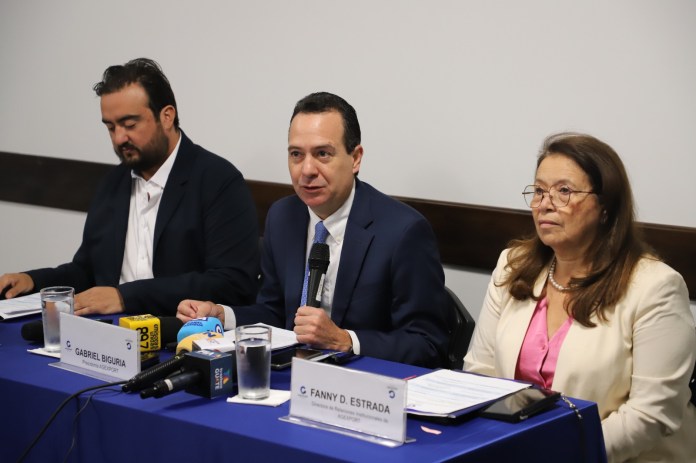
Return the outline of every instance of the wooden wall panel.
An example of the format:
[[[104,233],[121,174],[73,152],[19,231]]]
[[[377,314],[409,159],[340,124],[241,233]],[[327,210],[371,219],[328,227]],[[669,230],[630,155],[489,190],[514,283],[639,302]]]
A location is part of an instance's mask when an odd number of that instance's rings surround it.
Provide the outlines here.
[[[493,269],[500,252],[511,239],[534,232],[530,211],[470,205],[458,203],[397,197],[423,214],[431,223],[439,243],[442,260],[444,264],[477,270],[489,271]],[[0,201],[6,201],[79,211],[86,211],[98,182],[113,165],[46,157],[0,152]],[[691,298],[696,300],[696,228],[641,223],[647,240],[667,263],[681,273],[689,288]],[[260,231],[262,230],[268,208],[276,200],[294,193],[289,184],[247,180],[258,211]]]

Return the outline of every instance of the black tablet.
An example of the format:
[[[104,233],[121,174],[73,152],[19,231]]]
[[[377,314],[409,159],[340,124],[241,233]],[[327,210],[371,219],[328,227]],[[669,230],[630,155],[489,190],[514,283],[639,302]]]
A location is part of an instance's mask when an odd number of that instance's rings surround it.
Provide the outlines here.
[[[310,359],[323,353],[319,350],[301,347],[293,347],[273,352],[272,351],[271,360],[271,369],[278,370],[286,368],[290,366],[294,357],[305,359]]]
[[[517,392],[502,398],[487,407],[480,412],[480,416],[500,420],[511,422],[518,422],[547,409],[551,408],[560,397],[560,393],[552,390],[535,387],[530,387]]]

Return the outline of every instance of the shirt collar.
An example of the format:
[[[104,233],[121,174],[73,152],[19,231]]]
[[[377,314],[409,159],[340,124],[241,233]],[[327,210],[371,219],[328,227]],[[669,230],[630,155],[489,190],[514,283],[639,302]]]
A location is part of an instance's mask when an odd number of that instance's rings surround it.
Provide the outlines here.
[[[343,241],[348,218],[351,210],[354,199],[356,183],[354,179],[350,195],[341,206],[341,207],[323,221],[324,225],[333,239],[339,243]],[[308,207],[310,220],[309,227],[310,233],[313,237],[315,226],[322,219],[318,216]]]

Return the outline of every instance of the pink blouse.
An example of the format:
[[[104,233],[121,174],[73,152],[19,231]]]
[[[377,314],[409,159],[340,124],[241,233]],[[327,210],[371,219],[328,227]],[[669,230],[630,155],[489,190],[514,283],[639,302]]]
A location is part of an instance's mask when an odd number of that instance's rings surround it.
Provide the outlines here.
[[[548,339],[547,318],[547,300],[544,296],[537,304],[522,345],[516,366],[515,379],[530,382],[546,388],[551,388],[553,381],[559,352],[562,344],[572,323],[572,316],[567,319],[554,334],[550,340]]]

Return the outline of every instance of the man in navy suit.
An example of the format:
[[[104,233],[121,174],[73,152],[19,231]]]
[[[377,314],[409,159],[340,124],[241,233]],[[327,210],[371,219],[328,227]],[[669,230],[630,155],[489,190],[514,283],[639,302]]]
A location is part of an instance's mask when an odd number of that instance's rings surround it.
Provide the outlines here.
[[[201,316],[212,315],[223,319],[226,330],[238,325],[261,322],[294,330],[299,342],[327,349],[346,351],[402,362],[432,367],[441,366],[446,353],[448,309],[442,268],[434,235],[429,223],[415,210],[383,194],[357,178],[364,150],[360,143],[360,129],[355,110],[340,97],[327,93],[314,93],[298,101],[292,117],[289,131],[288,166],[296,195],[279,200],[270,209],[266,220],[262,258],[263,282],[256,304],[246,307],[226,307],[208,302],[185,300],[179,306],[178,317],[184,321]],[[304,270],[318,221],[329,231],[326,241],[330,249],[330,262],[322,292],[320,309],[301,304]]]
[[[3,275],[0,279],[0,292],[7,287],[6,298],[54,285],[72,286],[76,289],[75,310],[76,315],[120,313],[174,314],[181,298],[193,296],[200,298],[230,301],[234,304],[252,303],[256,295],[258,271],[258,236],[256,210],[242,175],[231,163],[195,144],[180,130],[176,102],[168,80],[156,62],[142,58],[121,65],[109,67],[94,88],[101,101],[102,120],[108,130],[115,151],[122,163],[108,173],[98,189],[88,212],[81,245],[71,262],[57,267]]]

